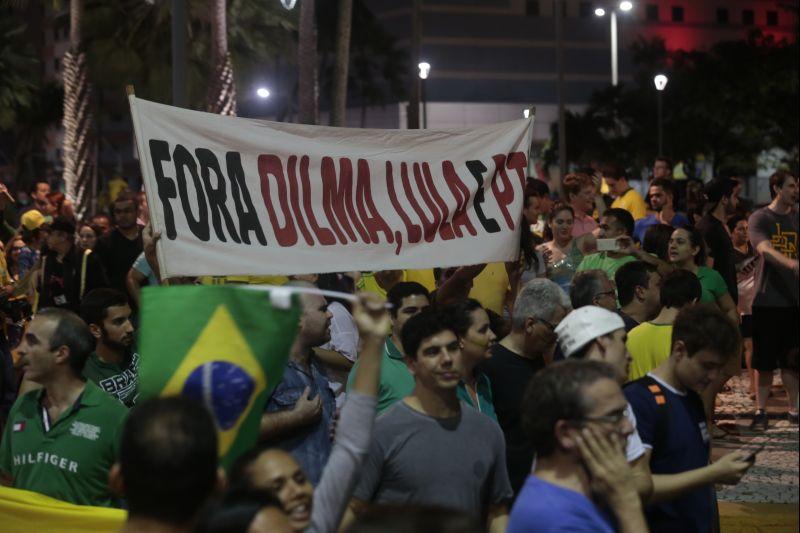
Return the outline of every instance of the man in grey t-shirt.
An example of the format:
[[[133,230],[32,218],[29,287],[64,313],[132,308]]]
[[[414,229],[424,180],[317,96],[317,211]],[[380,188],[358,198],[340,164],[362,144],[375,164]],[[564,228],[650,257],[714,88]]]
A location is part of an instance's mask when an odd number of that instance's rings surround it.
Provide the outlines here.
[[[798,424],[798,346],[800,342],[797,325],[800,315],[798,310],[798,234],[800,225],[798,215],[798,178],[780,170],[770,177],[770,189],[773,199],[770,204],[752,214],[748,222],[750,243],[761,258],[756,273],[756,292],[752,306],[753,324],[753,351],[752,364],[758,380],[757,395],[757,410],[751,426],[754,430],[766,430],[768,423],[765,408],[775,369],[780,367],[782,380],[787,391],[789,401],[788,416],[791,423]]]
[[[508,518],[508,503],[512,494],[505,461],[505,441],[499,426],[487,416],[469,408],[463,408],[456,394],[461,354],[459,340],[437,312],[427,310],[408,320],[400,336],[407,356],[407,362],[415,380],[414,392],[393,406],[377,419],[372,444],[345,521],[351,520],[369,503],[420,504],[448,507],[477,515],[486,520],[490,533],[505,531]]]

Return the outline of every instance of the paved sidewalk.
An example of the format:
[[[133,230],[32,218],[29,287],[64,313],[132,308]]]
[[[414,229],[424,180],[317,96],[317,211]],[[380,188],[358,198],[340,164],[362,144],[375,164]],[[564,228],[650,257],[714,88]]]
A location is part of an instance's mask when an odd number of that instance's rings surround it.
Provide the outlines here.
[[[758,455],[755,464],[736,486],[718,486],[718,500],[728,502],[786,504],[797,504],[800,499],[800,489],[798,481],[798,426],[790,424],[786,418],[787,406],[786,396],[778,375],[767,408],[770,424],[766,433],[753,433],[748,429],[754,412],[754,401],[748,397],[748,376],[743,372],[741,376],[733,377],[729,383],[732,390],[719,396],[717,407],[718,424],[725,428],[729,427],[739,432],[720,439],[714,439],[712,454],[714,459],[733,450],[741,448],[755,448],[763,444],[764,448]]]

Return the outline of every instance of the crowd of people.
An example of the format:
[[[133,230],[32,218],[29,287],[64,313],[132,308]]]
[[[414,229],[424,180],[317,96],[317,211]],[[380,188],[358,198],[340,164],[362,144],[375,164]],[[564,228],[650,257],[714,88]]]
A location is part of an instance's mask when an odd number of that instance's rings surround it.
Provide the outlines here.
[[[3,330],[0,336],[0,482],[75,504],[127,509],[125,530],[204,531],[491,531],[713,531],[718,522],[715,484],[736,484],[756,460],[752,450],[740,449],[711,462],[710,443],[728,431],[715,423],[715,403],[730,377],[748,368],[754,411],[751,429],[763,432],[770,424],[765,407],[777,369],[788,394],[788,421],[798,422],[798,177],[779,170],[769,180],[772,202],[757,209],[741,197],[742,180],[720,177],[705,184],[673,179],[670,159],[659,157],[643,196],[631,185],[622,166],[611,165],[565,175],[557,192],[540,179],[527,178],[519,261],[426,270],[330,273],[281,277],[172,279],[168,283],[269,283],[299,287],[302,312],[288,362],[261,415],[258,443],[225,472],[219,468],[216,425],[204,406],[182,397],[139,399],[136,335],[142,286],[161,284],[144,194],[124,190],[112,199],[110,213],[76,220],[69,202],[46,183],[35,184],[23,209],[0,190],[4,252],[0,261]],[[357,299],[324,297],[313,289],[358,294]]]

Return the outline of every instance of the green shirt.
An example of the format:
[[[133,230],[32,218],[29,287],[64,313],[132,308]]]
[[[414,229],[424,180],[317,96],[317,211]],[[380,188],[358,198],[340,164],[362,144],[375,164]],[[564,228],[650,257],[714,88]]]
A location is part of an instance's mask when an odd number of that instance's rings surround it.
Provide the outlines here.
[[[415,381],[407,366],[403,355],[392,342],[390,337],[387,337],[384,347],[382,358],[380,380],[378,393],[377,414],[381,413],[389,407],[412,393],[415,387]],[[358,360],[349,373],[346,390],[350,392],[358,364]]]
[[[728,292],[727,286],[721,275],[715,270],[708,267],[700,266],[696,274],[700,282],[702,288],[701,301],[714,303]]]
[[[463,380],[458,383],[457,394],[458,398],[485,415],[496,421],[497,417],[494,409],[491,388],[491,383],[487,375],[479,371],[475,371],[476,381],[476,392],[478,401],[478,405],[476,406]]]
[[[593,270],[597,269],[605,272],[610,280],[614,281],[616,272],[622,265],[637,260],[633,255],[627,255],[617,258],[609,256],[606,252],[600,252],[585,256],[578,267],[577,271]]]
[[[0,447],[0,472],[11,477],[13,487],[36,492],[73,504],[110,507],[114,498],[108,488],[108,472],[119,456],[121,433],[128,411],[119,401],[105,393],[91,381],[87,381],[84,391],[72,407],[54,421],[50,421],[41,403],[44,389],[32,391],[18,398],[11,409]]]
[[[127,364],[123,365],[104,362],[94,351],[87,359],[83,372],[83,376],[96,384],[103,390],[120,401],[128,407],[132,407],[135,403],[138,396],[138,374],[139,354],[134,352]]]

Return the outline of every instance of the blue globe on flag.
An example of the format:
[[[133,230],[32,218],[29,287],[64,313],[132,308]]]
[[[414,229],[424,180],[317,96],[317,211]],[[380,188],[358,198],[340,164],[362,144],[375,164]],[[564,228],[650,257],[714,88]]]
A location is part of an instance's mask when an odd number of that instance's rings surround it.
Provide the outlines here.
[[[232,363],[223,361],[214,361],[197,367],[187,378],[182,391],[183,395],[203,403],[210,408],[219,428],[223,430],[229,430],[235,425],[244,412],[249,402],[255,387],[254,379],[242,368]]]

